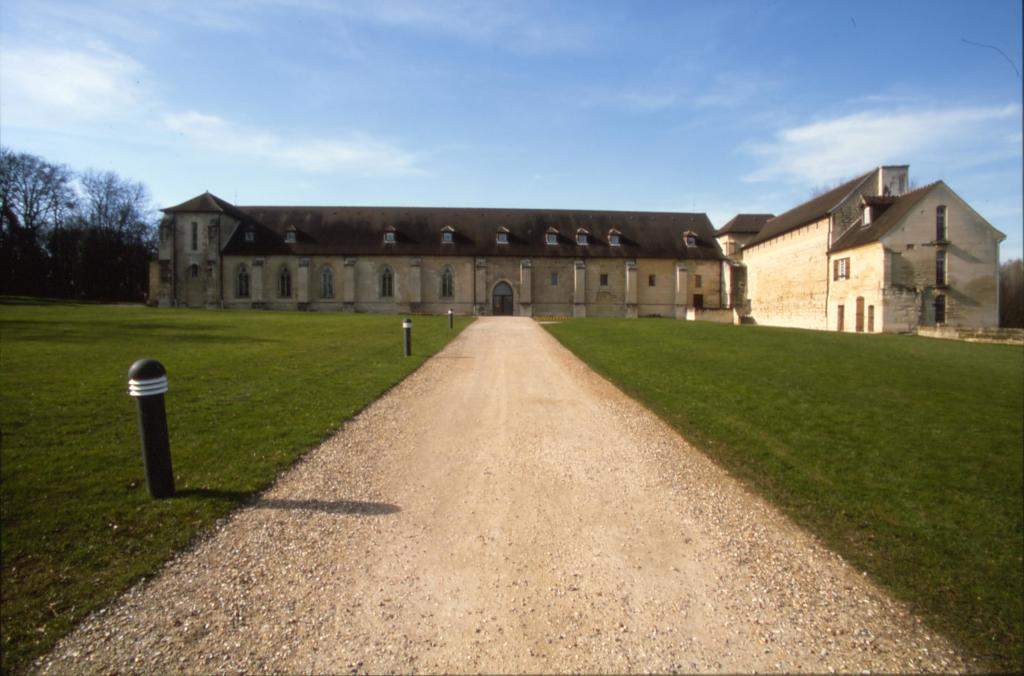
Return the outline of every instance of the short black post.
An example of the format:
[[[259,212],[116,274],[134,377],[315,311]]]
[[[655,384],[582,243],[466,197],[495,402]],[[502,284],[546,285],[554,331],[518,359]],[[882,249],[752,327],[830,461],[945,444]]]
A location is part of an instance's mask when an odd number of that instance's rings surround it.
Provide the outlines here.
[[[453,328],[453,310],[449,308],[448,313],[448,319],[449,329],[452,330]]]
[[[137,399],[138,411],[138,420],[144,466],[149,493],[154,498],[162,498],[174,496],[175,490],[169,444],[164,397],[164,393],[168,390],[166,371],[161,363],[152,359],[142,359],[135,362],[129,369],[129,395]]]
[[[402,324],[404,331],[404,353],[406,357],[411,356],[412,325],[412,319],[406,318]]]

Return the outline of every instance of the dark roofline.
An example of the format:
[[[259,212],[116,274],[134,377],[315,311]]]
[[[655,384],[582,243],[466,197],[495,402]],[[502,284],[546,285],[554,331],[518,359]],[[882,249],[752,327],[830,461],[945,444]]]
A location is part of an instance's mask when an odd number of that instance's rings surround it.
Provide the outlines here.
[[[892,231],[928,193],[943,181],[939,180],[899,196],[881,215],[866,226],[859,221],[849,228],[829,249],[829,254],[866,245],[877,242]]]
[[[738,213],[724,225],[716,231],[716,237],[719,236],[732,233],[741,234],[757,234],[768,220],[772,219],[776,215],[769,213]]]
[[[796,206],[768,221],[761,230],[743,249],[748,249],[819,220],[833,211],[844,202],[872,176],[877,173],[879,166],[826,192]]]

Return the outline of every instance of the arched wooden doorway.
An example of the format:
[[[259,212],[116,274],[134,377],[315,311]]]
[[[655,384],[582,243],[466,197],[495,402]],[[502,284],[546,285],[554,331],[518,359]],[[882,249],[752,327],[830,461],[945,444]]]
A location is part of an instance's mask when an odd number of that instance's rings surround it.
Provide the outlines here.
[[[510,285],[506,282],[502,281],[495,286],[492,293],[492,315],[505,315],[509,316],[513,315],[513,291]]]

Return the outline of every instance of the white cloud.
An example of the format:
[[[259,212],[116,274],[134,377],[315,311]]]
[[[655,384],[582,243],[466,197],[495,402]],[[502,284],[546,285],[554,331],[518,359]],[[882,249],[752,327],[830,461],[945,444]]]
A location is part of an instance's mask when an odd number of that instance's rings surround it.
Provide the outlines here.
[[[5,124],[36,126],[57,121],[84,120],[120,115],[140,106],[146,96],[141,81],[142,67],[135,61],[97,41],[76,49],[47,49],[35,47],[16,47],[4,49],[0,57],[0,104]]]
[[[789,180],[815,185],[856,174],[876,165],[886,163],[913,163],[949,167],[968,167],[1020,155],[1020,145],[1012,142],[1013,130],[1018,127],[1021,111],[1020,106],[1013,104],[1002,106],[912,110],[870,110],[781,130],[768,142],[750,144],[743,149],[762,159],[763,165],[745,177],[746,181]]]
[[[252,158],[310,172],[336,172],[372,176],[386,176],[422,174],[415,155],[404,151],[392,144],[362,133],[355,133],[343,138],[284,137],[269,131],[237,125],[219,117],[195,111],[163,114],[162,119],[167,128],[201,149],[234,156]]]

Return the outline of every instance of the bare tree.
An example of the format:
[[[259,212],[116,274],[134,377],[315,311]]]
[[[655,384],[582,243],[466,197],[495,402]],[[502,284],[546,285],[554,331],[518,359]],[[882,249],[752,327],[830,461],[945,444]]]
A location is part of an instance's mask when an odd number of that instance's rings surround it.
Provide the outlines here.
[[[152,207],[148,191],[142,183],[123,178],[113,172],[88,170],[80,175],[81,195],[79,217],[87,227],[112,230],[140,243],[151,244],[154,236],[155,211]]]
[[[21,227],[38,234],[64,223],[76,209],[77,201],[73,185],[73,174],[66,166],[51,163],[39,157],[26,153],[15,153],[5,148],[0,148],[0,196],[5,210],[17,218],[9,227]]]

